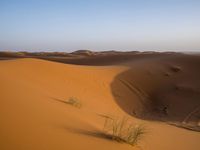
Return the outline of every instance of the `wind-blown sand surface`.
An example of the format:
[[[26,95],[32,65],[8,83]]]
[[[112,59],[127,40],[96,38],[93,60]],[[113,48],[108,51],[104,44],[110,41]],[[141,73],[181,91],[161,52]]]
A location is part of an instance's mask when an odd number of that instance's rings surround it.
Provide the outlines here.
[[[78,65],[58,63],[45,60],[29,58],[0,61],[0,149],[3,150],[62,150],[66,149],[77,150],[86,150],[90,149],[101,150],[127,150],[131,149],[154,150],[198,150],[200,146],[199,120],[200,116],[200,72],[199,68],[200,64],[200,57],[196,56],[180,54],[159,54],[151,57],[145,56],[140,59],[134,59],[110,65],[103,66],[98,63],[98,66],[93,66],[97,64]],[[147,132],[140,142],[138,146],[134,147],[127,144],[123,144],[107,139],[101,134],[104,123],[104,119],[102,115],[121,117],[126,116],[132,121],[136,123],[145,125]],[[75,97],[83,104],[80,109],[64,103],[69,97]],[[166,123],[175,124],[184,128],[180,128]],[[196,131],[184,129],[188,128]]]

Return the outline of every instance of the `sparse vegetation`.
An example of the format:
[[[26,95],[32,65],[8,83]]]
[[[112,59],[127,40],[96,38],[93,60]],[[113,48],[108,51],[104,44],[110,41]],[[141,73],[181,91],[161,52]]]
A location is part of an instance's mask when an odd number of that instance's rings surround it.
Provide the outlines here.
[[[80,108],[81,108],[82,104],[81,103],[78,99],[74,97],[71,97],[67,100],[69,101],[64,102],[75,107]]]
[[[140,125],[135,125],[129,122],[128,119],[124,118],[120,119],[113,119],[109,117],[105,117],[104,127],[103,129],[106,134],[113,140],[118,141],[116,142],[121,142],[129,144],[133,146],[138,144],[139,141],[143,136],[146,132],[144,126]]]
[[[177,66],[171,66],[171,68],[170,68],[173,72],[177,72],[181,71],[181,67]]]

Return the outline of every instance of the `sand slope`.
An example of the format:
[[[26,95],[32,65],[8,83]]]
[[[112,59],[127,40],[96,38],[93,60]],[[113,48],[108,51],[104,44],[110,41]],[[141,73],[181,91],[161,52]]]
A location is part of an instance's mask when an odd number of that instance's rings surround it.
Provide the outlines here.
[[[102,131],[104,120],[100,115],[128,116],[132,121],[142,123],[148,128],[148,133],[141,142],[140,145],[144,150],[167,150],[171,149],[192,150],[198,150],[200,147],[200,136],[199,132],[190,131],[165,124],[166,123],[139,120],[126,113],[118,103],[116,97],[117,93],[113,94],[113,86],[118,76],[130,71],[130,66],[126,65],[112,66],[83,66],[63,64],[42,60],[41,59],[23,59],[0,61],[0,141],[0,149],[3,150],[34,150],[77,149],[75,150],[92,149],[100,150],[113,149],[117,150],[128,149],[141,149],[138,147],[133,147],[129,145],[117,143],[104,138],[96,134]],[[82,105],[81,110],[59,101],[68,99],[70,97],[76,97],[81,101]],[[122,86],[117,84],[116,88],[121,91]],[[128,94],[125,88],[122,93]],[[129,95],[133,98],[133,94]]]
[[[117,93],[115,100],[125,111],[134,116],[145,119],[152,120],[160,120],[169,122],[177,125],[195,130],[200,131],[200,79],[199,81],[200,73],[200,56],[174,54],[172,55],[163,55],[158,57],[141,59],[138,61],[129,61],[126,65],[130,67],[128,70],[117,75],[111,85],[111,87],[113,94]]]

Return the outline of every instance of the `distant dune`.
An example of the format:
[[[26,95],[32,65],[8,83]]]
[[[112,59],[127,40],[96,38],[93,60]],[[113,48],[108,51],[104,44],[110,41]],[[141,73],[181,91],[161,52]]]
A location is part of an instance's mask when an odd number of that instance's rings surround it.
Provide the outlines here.
[[[88,50],[78,50],[70,53],[62,52],[18,52],[4,51],[0,52],[0,60],[21,58],[38,58],[48,60],[65,63],[69,64],[86,65],[100,65],[98,66],[106,65],[110,65],[123,63],[130,60],[137,60],[139,59],[148,57],[148,58],[157,56],[161,56],[164,54],[168,55],[172,53],[173,54],[177,54],[179,53],[172,52],[168,52],[162,53],[150,51],[146,52],[132,51],[127,52],[113,51],[107,51],[95,52]]]
[[[167,150],[171,149],[192,150],[196,150],[200,148],[199,138],[200,140],[200,121],[200,56],[169,52],[168,53],[148,52],[118,52],[114,51],[102,52],[94,52],[85,50],[82,50],[70,53],[59,53],[61,52],[49,53],[44,52],[38,53],[33,53],[21,52],[17,53],[7,52],[0,52],[0,85],[0,150],[9,150],[13,149],[18,150],[42,150],[46,149],[51,150],[73,149],[78,150],[90,149],[101,150],[108,150],[112,149],[119,150],[130,150],[134,149],[153,150]],[[129,145],[118,143],[101,136],[102,129],[104,125],[104,120],[103,116],[127,117],[132,121],[139,124],[144,124],[148,131],[146,136],[140,141],[139,146],[133,147]],[[72,107],[64,102],[71,97],[76,97],[81,103],[81,108]]]

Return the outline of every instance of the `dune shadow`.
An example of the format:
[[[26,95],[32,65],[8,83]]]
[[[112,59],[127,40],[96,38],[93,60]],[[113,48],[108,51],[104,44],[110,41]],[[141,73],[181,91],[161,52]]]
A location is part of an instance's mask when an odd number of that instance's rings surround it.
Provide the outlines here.
[[[200,65],[200,61],[199,57],[194,57],[184,56],[175,58],[177,57],[167,58],[163,63],[163,60],[156,61],[152,59],[152,60],[146,63],[142,62],[134,66],[129,66],[129,70],[122,72],[115,77],[111,84],[111,89],[115,102],[119,105],[122,110],[131,115],[137,118],[146,120],[155,121],[163,121],[175,126],[182,127],[191,130],[200,131],[200,80],[199,82],[200,71],[198,69]],[[168,76],[165,74],[168,73]],[[171,64],[167,63],[167,61]]]

